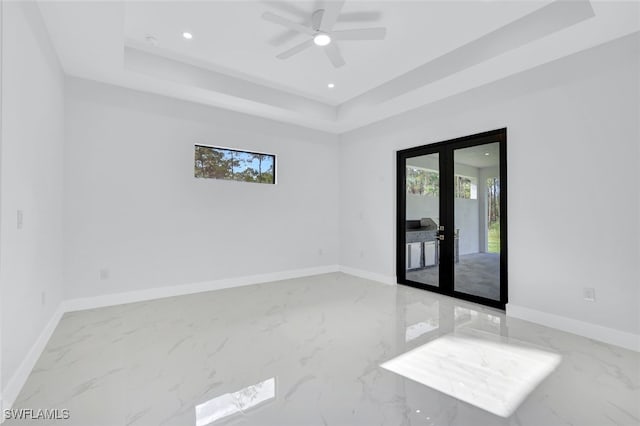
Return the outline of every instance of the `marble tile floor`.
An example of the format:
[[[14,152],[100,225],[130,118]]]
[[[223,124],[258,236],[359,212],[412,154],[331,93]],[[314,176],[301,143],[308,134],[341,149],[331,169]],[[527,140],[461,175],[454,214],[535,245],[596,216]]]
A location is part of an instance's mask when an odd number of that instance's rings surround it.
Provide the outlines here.
[[[330,274],[71,313],[64,315],[13,407],[69,409],[70,419],[49,422],[8,420],[5,425],[157,426],[254,425],[302,426],[311,425],[451,425],[576,426],[640,425],[640,354],[505,316],[502,312],[404,286],[390,286],[339,273]],[[409,351],[428,352],[411,379],[380,365],[403,358]],[[542,354],[535,375],[529,361],[531,354]],[[501,404],[509,409],[491,410],[491,404]]]

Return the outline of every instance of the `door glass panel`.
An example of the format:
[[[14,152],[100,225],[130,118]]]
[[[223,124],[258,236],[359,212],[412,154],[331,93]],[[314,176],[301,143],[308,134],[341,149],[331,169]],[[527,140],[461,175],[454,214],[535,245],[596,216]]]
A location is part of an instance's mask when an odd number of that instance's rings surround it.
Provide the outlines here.
[[[499,142],[466,148],[454,150],[454,226],[455,230],[454,247],[454,290],[460,292],[500,301],[500,190],[499,179],[500,173]]]
[[[412,281],[433,286],[439,286],[439,248],[437,238],[440,214],[440,180],[439,157],[437,153],[428,155],[414,157],[406,159],[406,216],[405,220],[406,238],[406,278]]]

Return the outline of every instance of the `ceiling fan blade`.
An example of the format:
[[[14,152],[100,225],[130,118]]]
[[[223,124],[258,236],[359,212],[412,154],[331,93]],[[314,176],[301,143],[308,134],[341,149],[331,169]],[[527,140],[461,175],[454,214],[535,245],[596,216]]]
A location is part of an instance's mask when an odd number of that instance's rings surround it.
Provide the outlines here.
[[[308,18],[308,11],[297,4],[290,2],[264,0],[261,2],[274,9],[278,9],[286,14],[297,16],[302,19]]]
[[[315,30],[319,30],[322,20],[324,14],[324,10],[322,9],[318,9],[312,14],[311,21],[311,27]]]
[[[334,67],[338,68],[344,66],[345,62],[336,43],[331,43],[324,48],[325,52]]]
[[[313,35],[314,31],[310,28],[294,22],[275,14],[270,12],[266,12],[262,15],[263,19],[264,19],[270,22],[275,23],[304,34]]]
[[[292,30],[285,30],[280,34],[276,35],[268,40],[268,43],[275,47],[281,46],[291,41],[296,38],[301,34],[296,31]]]
[[[386,28],[382,27],[376,28],[368,28],[358,29],[344,30],[334,31],[330,34],[332,38],[338,40],[381,40],[385,38],[386,34]]]
[[[310,39],[291,48],[283,52],[276,56],[277,58],[282,59],[286,59],[296,54],[297,54],[310,47],[313,46],[313,41],[314,40]]]
[[[334,1],[326,1],[324,5],[324,12],[320,26],[320,30],[324,32],[328,32],[332,29],[336,22],[344,5],[345,0],[338,0]]]

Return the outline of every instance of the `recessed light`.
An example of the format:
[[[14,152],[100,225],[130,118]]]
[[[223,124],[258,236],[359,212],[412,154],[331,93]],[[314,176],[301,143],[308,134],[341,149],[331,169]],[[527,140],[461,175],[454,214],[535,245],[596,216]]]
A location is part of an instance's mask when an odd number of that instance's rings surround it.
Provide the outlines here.
[[[491,154],[489,152],[485,152],[484,154],[485,156],[489,156]]]
[[[334,83],[330,83],[326,86],[331,89],[335,87],[335,84]]]
[[[325,46],[331,43],[331,38],[328,34],[324,33],[319,33],[314,36],[313,40],[316,45],[321,46]]]
[[[183,38],[188,39],[186,40],[191,40],[193,37],[192,33],[188,32],[183,32],[182,34]]]

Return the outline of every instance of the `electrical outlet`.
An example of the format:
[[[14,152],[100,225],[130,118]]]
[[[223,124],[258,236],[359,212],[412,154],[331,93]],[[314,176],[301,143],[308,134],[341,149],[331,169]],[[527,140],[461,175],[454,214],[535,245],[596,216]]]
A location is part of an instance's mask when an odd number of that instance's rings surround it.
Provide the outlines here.
[[[105,268],[99,271],[99,276],[100,280],[108,280],[109,278],[109,270]]]
[[[595,289],[593,288],[584,288],[583,291],[583,296],[584,300],[591,302],[595,302]]]
[[[360,256],[362,259],[365,255],[365,254],[364,250],[360,250]]]
[[[318,249],[318,254],[319,256],[323,256],[323,249],[321,248]]]
[[[23,211],[21,210],[17,210],[17,229],[19,229],[19,230],[23,228],[24,220],[23,215]]]
[[[44,306],[45,306],[46,302],[46,292],[42,291],[41,294],[41,305]]]

